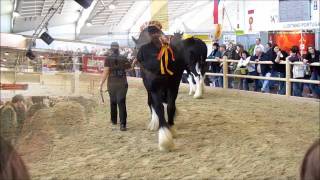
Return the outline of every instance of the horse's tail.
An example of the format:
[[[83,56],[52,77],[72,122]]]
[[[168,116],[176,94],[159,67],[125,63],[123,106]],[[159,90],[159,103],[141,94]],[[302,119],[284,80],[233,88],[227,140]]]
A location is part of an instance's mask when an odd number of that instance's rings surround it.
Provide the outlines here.
[[[199,64],[202,77],[203,75],[204,77],[204,75],[208,68],[206,61],[207,55],[207,47],[205,43],[201,40],[200,41],[200,57],[199,61],[200,60]]]

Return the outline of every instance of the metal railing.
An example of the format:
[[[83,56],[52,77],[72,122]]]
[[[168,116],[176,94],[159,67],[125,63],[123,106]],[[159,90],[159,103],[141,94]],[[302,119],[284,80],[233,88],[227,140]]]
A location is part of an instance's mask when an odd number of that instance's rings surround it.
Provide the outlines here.
[[[291,78],[291,65],[299,64],[303,64],[303,62],[297,62],[283,61],[278,64],[284,64],[286,68],[286,73],[285,78],[269,77],[255,76],[251,75],[247,75],[229,74],[228,71],[228,63],[238,63],[238,60],[230,60],[225,57],[221,60],[213,59],[208,59],[205,61],[210,62],[218,62],[222,63],[223,73],[214,73],[206,72],[205,76],[222,76],[223,78],[223,88],[226,89],[228,88],[228,77],[246,78],[253,79],[269,80],[280,81],[285,81],[286,83],[286,96],[291,96],[291,83],[294,82],[299,82],[303,83],[316,84],[320,85],[320,81],[318,80],[297,79],[295,79]],[[257,61],[259,62],[254,61],[250,61],[249,64],[258,64],[271,65],[274,63],[271,61]],[[311,63],[310,66],[320,66],[320,63]]]

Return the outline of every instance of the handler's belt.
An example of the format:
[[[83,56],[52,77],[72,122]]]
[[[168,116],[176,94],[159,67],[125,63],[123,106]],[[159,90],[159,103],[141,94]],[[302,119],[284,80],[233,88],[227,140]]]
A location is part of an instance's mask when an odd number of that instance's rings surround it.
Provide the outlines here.
[[[162,46],[158,55],[157,58],[160,62],[160,66],[161,74],[164,75],[167,73],[170,75],[171,75],[175,74],[170,70],[168,69],[169,57],[169,53],[171,53],[171,60],[174,61],[175,61],[174,55],[172,50],[169,46],[169,44],[168,46],[167,44]]]

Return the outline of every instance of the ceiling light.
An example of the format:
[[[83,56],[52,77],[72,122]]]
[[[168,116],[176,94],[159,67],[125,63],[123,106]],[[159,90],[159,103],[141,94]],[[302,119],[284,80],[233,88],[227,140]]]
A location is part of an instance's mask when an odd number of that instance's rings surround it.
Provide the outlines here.
[[[113,4],[110,4],[109,7],[110,10],[112,10],[116,8],[117,7]]]
[[[91,25],[92,27],[92,23],[91,22],[87,22],[86,25],[90,27]]]
[[[7,56],[10,54],[7,52],[5,52],[4,55]]]
[[[20,15],[20,13],[16,11],[13,11],[13,17],[19,17]]]

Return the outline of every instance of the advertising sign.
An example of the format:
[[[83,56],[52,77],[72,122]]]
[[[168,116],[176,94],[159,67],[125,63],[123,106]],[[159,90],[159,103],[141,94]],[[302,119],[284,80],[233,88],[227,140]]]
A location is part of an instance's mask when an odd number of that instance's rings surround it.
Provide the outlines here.
[[[303,54],[305,54],[308,46],[313,46],[314,48],[315,42],[315,35],[316,34],[307,32],[309,33],[304,32],[302,33],[298,31],[278,31],[274,32],[269,32],[269,41],[272,41],[272,43],[279,45],[280,48],[285,51],[290,52],[290,48],[295,45],[296,46],[298,46]]]
[[[102,73],[104,68],[104,66],[105,56],[83,56],[82,59],[82,68],[83,72],[92,73]]]

